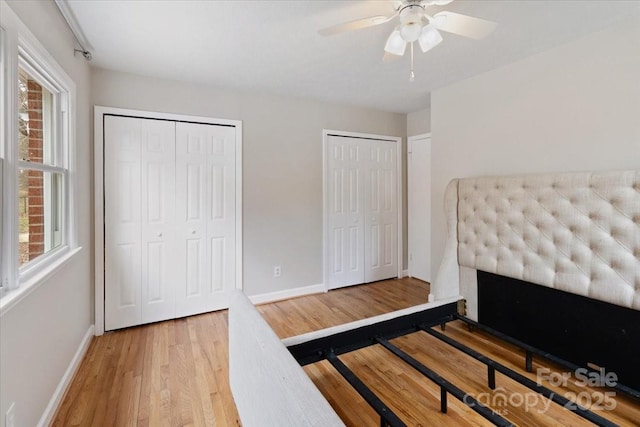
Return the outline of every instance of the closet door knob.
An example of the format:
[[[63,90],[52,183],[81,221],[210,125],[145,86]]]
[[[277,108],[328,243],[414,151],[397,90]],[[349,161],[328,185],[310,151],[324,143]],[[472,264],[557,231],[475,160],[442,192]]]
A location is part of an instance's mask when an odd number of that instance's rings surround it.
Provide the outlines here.
[[[191,234],[196,234],[196,230],[191,230]]]
[[[162,237],[162,232],[158,232],[157,235],[157,237]]]

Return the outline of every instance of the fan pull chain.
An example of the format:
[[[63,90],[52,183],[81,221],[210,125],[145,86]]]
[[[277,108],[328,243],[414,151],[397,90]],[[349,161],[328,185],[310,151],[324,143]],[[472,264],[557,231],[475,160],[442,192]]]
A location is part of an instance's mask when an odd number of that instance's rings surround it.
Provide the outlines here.
[[[411,42],[410,47],[410,71],[409,80],[410,82],[414,82],[415,78],[414,67],[414,42]]]

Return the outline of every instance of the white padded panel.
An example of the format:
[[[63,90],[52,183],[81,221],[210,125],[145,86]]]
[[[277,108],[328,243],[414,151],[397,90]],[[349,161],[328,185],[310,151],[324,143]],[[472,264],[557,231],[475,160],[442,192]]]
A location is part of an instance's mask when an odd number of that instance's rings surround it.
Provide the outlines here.
[[[457,224],[458,218],[457,210],[458,192],[458,180],[454,179],[446,187],[444,198],[444,204],[447,229],[447,240],[441,263],[435,280],[432,284],[430,290],[429,301],[437,301],[461,295],[459,289],[458,254]]]
[[[481,270],[523,280],[631,308],[640,309],[640,171],[617,171],[570,174],[494,177],[460,179],[458,183],[458,259],[460,266]]]
[[[229,376],[231,389],[243,426],[248,427],[277,426],[329,426],[334,427],[345,426],[330,405],[248,299],[241,291],[234,291],[229,310]]]

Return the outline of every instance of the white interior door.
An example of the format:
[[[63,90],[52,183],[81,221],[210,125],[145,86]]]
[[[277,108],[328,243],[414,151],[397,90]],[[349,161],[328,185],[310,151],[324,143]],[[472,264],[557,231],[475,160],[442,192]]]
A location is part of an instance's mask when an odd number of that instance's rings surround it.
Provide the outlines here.
[[[173,318],[175,313],[175,295],[174,288],[177,277],[173,262],[176,254],[175,205],[175,124],[168,121],[141,119],[141,175],[140,179],[141,232],[141,324]]]
[[[394,142],[388,141],[364,141],[360,142],[366,150],[367,154],[365,164],[367,178],[366,183],[367,189],[364,193],[364,205],[365,237],[364,241],[365,265],[365,283],[396,277],[398,270],[397,266],[398,252],[397,234],[398,226],[397,221],[396,160],[396,146]]]
[[[228,301],[226,291],[235,288],[235,129],[228,127],[189,123],[176,123],[176,160],[177,182],[176,201],[178,208],[178,220],[176,225],[179,236],[177,259],[178,279],[176,283],[176,316],[179,317],[226,307]]]
[[[398,214],[397,191],[397,143],[393,141],[333,135],[327,135],[325,148],[326,230],[325,254],[327,285],[329,289],[397,277],[398,273]]]
[[[431,217],[431,138],[427,134],[415,137],[410,137],[408,141],[408,233],[409,259],[409,276],[431,282],[431,240],[430,235]]]
[[[329,266],[328,285],[330,289],[364,282],[364,247],[363,186],[361,163],[362,151],[357,139],[334,136],[329,136],[326,145],[327,173],[326,182],[328,197],[328,260]]]
[[[175,280],[175,271],[170,261],[174,257],[173,250],[175,246],[174,171],[175,130],[172,122],[112,116],[106,116],[105,121],[105,247],[105,294],[106,326],[107,330],[173,318],[175,310],[175,301],[173,287]]]
[[[210,189],[209,204],[207,208],[207,245],[208,263],[210,271],[210,299],[209,310],[216,310],[228,307],[228,292],[236,287],[236,250],[235,227],[236,185],[235,160],[236,152],[235,129],[230,127],[216,126],[207,126],[210,143],[210,150],[208,154],[208,166]]]
[[[140,204],[141,184],[140,180],[142,124],[141,120],[129,118],[106,116],[104,136],[105,142],[105,168],[104,172],[105,188],[105,329],[109,330],[139,324],[141,320],[141,289],[140,285],[142,273],[141,264],[141,209]]]

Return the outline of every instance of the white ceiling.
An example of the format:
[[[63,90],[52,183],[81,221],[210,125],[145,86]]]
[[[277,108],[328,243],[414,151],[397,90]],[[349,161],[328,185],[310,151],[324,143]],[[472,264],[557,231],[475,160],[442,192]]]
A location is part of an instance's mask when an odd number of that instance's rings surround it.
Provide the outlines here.
[[[316,30],[332,25],[369,16],[392,13],[391,1],[290,1],[67,0],[92,47],[93,65],[103,68],[156,77],[269,93],[311,98],[403,113],[420,110],[429,106],[429,93],[435,89],[531,55],[629,18],[637,19],[640,15],[640,1],[555,1],[549,0],[519,1],[478,1],[458,0],[443,8],[434,7],[429,11],[448,10],[494,21],[499,24],[495,32],[483,40],[477,41],[446,33],[441,44],[426,54],[416,51],[416,82],[408,82],[409,63],[407,54],[401,61],[382,62],[384,42],[396,23],[391,22],[375,27],[329,37],[320,36]]]

